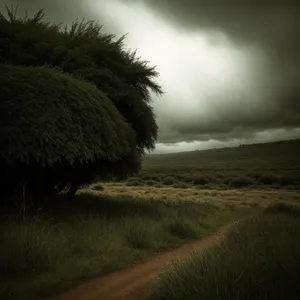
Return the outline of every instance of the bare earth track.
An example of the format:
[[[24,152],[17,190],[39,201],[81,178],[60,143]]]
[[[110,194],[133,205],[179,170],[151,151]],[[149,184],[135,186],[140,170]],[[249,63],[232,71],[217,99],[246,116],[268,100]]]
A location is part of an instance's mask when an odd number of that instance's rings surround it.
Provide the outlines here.
[[[219,238],[221,232],[219,232],[196,241],[191,242],[173,250],[164,252],[135,265],[99,278],[92,279],[88,282],[81,285],[74,289],[51,298],[48,300],[119,300],[139,300],[146,293],[149,282],[156,277],[159,271],[175,259],[180,259],[186,257],[193,251],[202,249],[214,242]]]

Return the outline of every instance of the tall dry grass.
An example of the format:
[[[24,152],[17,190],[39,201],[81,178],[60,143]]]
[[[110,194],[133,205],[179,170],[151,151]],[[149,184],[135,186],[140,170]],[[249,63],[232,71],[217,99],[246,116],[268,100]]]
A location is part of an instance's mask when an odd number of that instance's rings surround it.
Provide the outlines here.
[[[199,253],[195,253],[185,261],[175,263],[172,267],[162,273],[158,280],[154,283],[151,291],[145,299],[150,300],[187,300],[241,300],[255,300],[259,299],[270,300],[293,300],[300,299],[300,208],[283,203],[269,207],[264,212],[252,217],[247,218],[231,228],[216,244]]]

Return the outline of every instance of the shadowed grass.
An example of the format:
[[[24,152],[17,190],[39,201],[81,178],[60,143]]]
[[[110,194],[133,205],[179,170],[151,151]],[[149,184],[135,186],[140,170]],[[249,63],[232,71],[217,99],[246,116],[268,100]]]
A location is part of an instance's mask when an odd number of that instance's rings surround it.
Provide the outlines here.
[[[66,202],[63,197],[44,199],[43,207],[32,205],[28,208],[26,218],[21,220],[13,214],[4,215],[0,222],[0,270],[0,299],[11,300],[40,299],[44,296],[69,288],[89,277],[100,275],[119,269],[159,251],[177,246],[189,239],[196,238],[215,231],[219,227],[245,214],[239,207],[228,215],[228,211],[206,203],[191,203],[181,198],[173,201],[157,200],[151,200],[129,196],[101,196],[101,192],[90,191],[89,193],[83,192],[70,202]]]
[[[253,217],[249,217],[227,231],[220,241],[200,253],[195,253],[185,261],[176,263],[166,270],[154,284],[152,290],[146,299],[151,300],[176,300],[217,300],[252,300],[256,299],[273,300],[293,300],[300,299],[300,218],[299,207],[285,206],[278,204]]]

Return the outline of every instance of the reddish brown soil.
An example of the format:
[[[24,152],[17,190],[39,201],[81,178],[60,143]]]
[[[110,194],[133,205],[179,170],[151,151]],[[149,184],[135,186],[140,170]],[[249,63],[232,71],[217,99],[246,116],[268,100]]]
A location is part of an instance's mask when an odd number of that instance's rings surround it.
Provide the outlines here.
[[[180,259],[186,257],[193,251],[202,249],[206,246],[216,241],[221,234],[218,233],[187,244],[173,250],[164,252],[133,266],[110,274],[102,277],[93,279],[67,292],[58,295],[48,300],[139,300],[146,291],[150,281],[156,277],[159,271],[175,259]]]

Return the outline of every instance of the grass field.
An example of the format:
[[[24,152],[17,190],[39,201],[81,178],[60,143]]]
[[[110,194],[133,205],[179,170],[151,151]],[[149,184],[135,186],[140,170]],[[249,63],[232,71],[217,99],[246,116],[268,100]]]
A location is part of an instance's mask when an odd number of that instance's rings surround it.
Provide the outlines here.
[[[27,203],[26,212],[18,209],[20,215],[10,211],[1,211],[0,230],[0,299],[11,300],[41,299],[42,297],[73,286],[91,277],[101,275],[126,266],[160,251],[174,247],[193,239],[212,233],[225,224],[257,212],[275,202],[300,203],[299,184],[299,157],[296,153],[299,149],[299,142],[291,141],[277,144],[246,146],[230,149],[226,149],[147,157],[140,173],[124,182],[97,183],[83,189],[70,203],[62,196],[43,200],[37,205],[30,205],[30,198]]]
[[[165,299],[172,300],[198,299],[209,300],[252,300],[256,299],[273,300],[293,300],[300,299],[300,206],[294,208],[285,204],[281,204],[268,209],[263,213],[246,218],[230,228],[218,242],[199,253],[195,253],[190,257],[183,261],[175,263],[160,275],[154,284],[146,300],[161,300]]]
[[[28,209],[26,218],[8,215],[0,220],[0,267],[1,271],[0,294],[0,299],[40,299],[45,295],[51,294],[69,288],[90,277],[101,275],[129,265],[136,261],[149,256],[159,251],[177,246],[188,241],[211,233],[221,226],[248,214],[250,210],[237,207],[229,210],[216,204],[175,200],[171,201],[121,195],[102,195],[98,192],[82,192],[70,203],[65,203],[63,198],[52,199],[38,212],[32,207]]]
[[[287,141],[253,145],[247,145],[238,147],[169,154],[151,155],[147,156],[144,162],[142,171],[138,175],[128,179],[125,183],[129,186],[152,186],[156,187],[171,186],[177,188],[184,188],[195,187],[199,189],[233,189],[240,188],[263,189],[286,189],[297,190],[300,186],[300,140]]]

